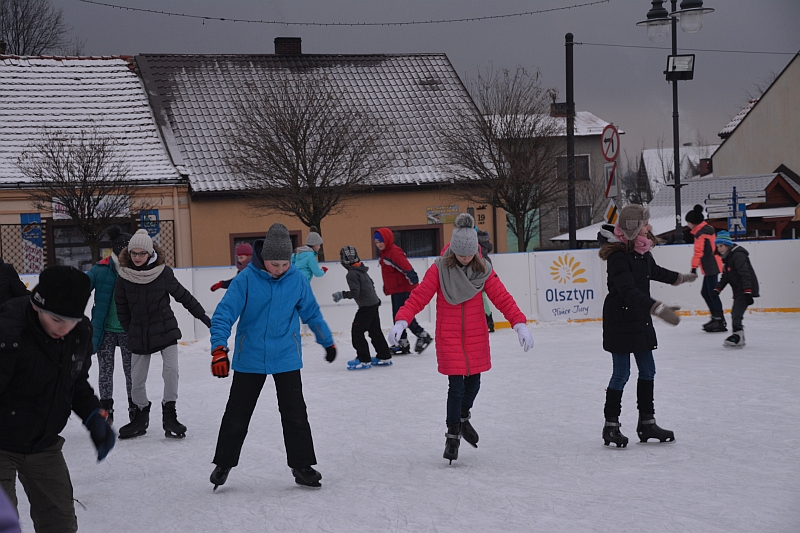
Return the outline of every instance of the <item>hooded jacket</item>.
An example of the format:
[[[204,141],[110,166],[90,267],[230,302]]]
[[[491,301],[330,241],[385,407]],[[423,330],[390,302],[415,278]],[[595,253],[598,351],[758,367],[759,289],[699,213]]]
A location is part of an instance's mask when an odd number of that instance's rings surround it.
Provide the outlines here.
[[[477,292],[473,297],[457,305],[447,303],[440,281],[439,267],[434,263],[426,272],[421,283],[414,290],[396,315],[395,320],[403,320],[409,323],[436,295],[436,351],[439,373],[446,375],[461,375],[466,376],[488,371],[491,367],[489,336],[481,291]],[[484,283],[483,289],[493,304],[512,325],[526,322],[526,318],[493,269]]]
[[[308,281],[296,267],[292,266],[280,277],[276,279],[265,269],[261,256],[263,238],[253,243],[254,251],[250,265],[234,278],[225,295],[217,306],[212,318],[211,337],[211,348],[227,346],[233,325],[238,320],[233,353],[232,366],[234,371],[262,374],[276,374],[302,369],[302,341],[300,331],[300,319],[310,327],[320,345],[328,347],[334,344],[331,332],[323,317]]]
[[[138,283],[125,278],[125,273],[121,272],[115,284],[115,299],[119,321],[128,334],[128,346],[134,354],[152,354],[176,343],[182,337],[177,320],[172,310],[170,296],[180,303],[196,318],[201,319],[205,314],[202,305],[179,283],[170,267],[165,264],[163,251],[155,244],[156,261],[139,268],[134,267],[127,249],[123,250],[119,256],[121,269],[127,268],[142,272],[163,266],[161,273],[149,283]]]
[[[114,301],[115,286],[118,275],[111,255],[92,266],[87,274],[91,281],[91,288],[94,292],[93,306],[91,313],[91,320],[93,331],[93,353],[97,352],[102,342],[107,319],[113,305],[116,312],[116,305]]]
[[[314,276],[319,277],[323,276],[325,272],[320,267],[318,263],[317,254],[310,246],[302,246],[297,248],[296,253],[292,254],[291,262],[301,271],[309,282]]]
[[[25,285],[20,279],[13,265],[6,263],[0,258],[0,305],[13,298],[29,294]]]
[[[722,271],[722,262],[720,256],[715,253],[715,246],[716,234],[714,229],[703,220],[693,228],[690,233],[694,236],[694,251],[691,263],[692,270],[700,267],[704,275],[719,275]]]
[[[384,294],[388,295],[411,292],[413,285],[417,285],[419,281],[418,275],[413,269],[404,252],[401,248],[394,244],[394,236],[392,231],[387,228],[381,228],[377,230],[382,237],[386,247],[380,253],[380,261],[381,269],[384,286],[383,288]]]
[[[88,318],[84,317],[71,332],[61,339],[55,339],[46,334],[28,297],[22,296],[10,300],[0,308],[0,449],[9,452],[27,454],[36,453],[54,444],[67,423],[72,410],[84,421],[100,404],[88,381],[88,371],[91,363],[92,347],[92,328]]]
[[[746,249],[734,243],[733,246],[722,259],[723,263],[723,273],[717,286],[716,290],[722,291],[726,285],[730,284],[735,298],[749,292],[752,297],[760,297],[759,286],[757,278],[749,258],[749,254]]]
[[[380,300],[375,290],[373,281],[367,272],[369,268],[361,262],[351,265],[343,265],[347,270],[346,278],[350,291],[342,291],[342,297],[356,300],[359,307],[365,307],[374,306],[380,304]]]

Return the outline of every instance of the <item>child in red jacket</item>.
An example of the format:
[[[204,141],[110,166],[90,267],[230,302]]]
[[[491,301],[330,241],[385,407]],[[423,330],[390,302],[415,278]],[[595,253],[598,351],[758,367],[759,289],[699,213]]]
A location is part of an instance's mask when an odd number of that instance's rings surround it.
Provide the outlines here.
[[[390,296],[392,303],[392,313],[395,320],[398,310],[404,305],[412,290],[418,283],[418,276],[409,262],[403,250],[394,243],[394,234],[387,228],[380,228],[373,235],[374,243],[380,252],[380,262],[382,276],[384,284],[383,290],[386,295]],[[420,354],[431,342],[433,338],[413,319],[408,326],[417,338],[415,351]],[[407,332],[403,331],[398,343],[390,348],[393,355],[410,354],[410,344],[407,338]]]
[[[691,263],[691,273],[696,274],[698,266],[704,274],[701,295],[708,305],[711,315],[711,320],[702,326],[706,332],[727,332],[727,325],[724,317],[723,306],[719,297],[714,291],[718,281],[718,276],[722,271],[722,261],[719,255],[715,254],[716,246],[716,230],[706,222],[704,218],[702,205],[695,205],[692,211],[688,212],[685,217],[687,224],[694,239],[694,251]]]
[[[469,422],[471,409],[480,387],[480,374],[491,369],[489,338],[482,297],[482,290],[513,326],[525,351],[533,347],[533,339],[526,325],[526,319],[494,271],[491,263],[482,259],[478,251],[478,240],[473,218],[464,212],[457,217],[449,248],[426,272],[423,280],[397,314],[389,338],[390,344],[396,343],[412,318],[423,309],[433,297],[437,295],[436,350],[439,372],[450,377],[447,404],[447,429],[444,459],[457,460],[461,436],[472,446],[477,448],[478,434]]]

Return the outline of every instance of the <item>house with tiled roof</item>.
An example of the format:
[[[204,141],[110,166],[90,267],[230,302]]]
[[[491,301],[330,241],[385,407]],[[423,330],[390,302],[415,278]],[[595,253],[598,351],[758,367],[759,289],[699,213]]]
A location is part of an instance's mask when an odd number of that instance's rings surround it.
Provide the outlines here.
[[[262,237],[272,223],[279,221],[288,226],[295,244],[302,244],[310,230],[292,215],[264,211],[253,217],[246,201],[244,183],[226,166],[226,130],[230,127],[238,91],[249,90],[288,73],[298,77],[306,73],[326,80],[373,114],[390,119],[381,148],[389,162],[389,168],[371,180],[368,191],[346,199],[344,212],[324,218],[321,228],[328,259],[334,258],[342,245],[355,245],[363,258],[375,257],[372,234],[379,227],[391,227],[410,256],[437,255],[442,246],[449,241],[455,212],[474,210],[478,225],[493,235],[497,249],[505,250],[505,217],[490,207],[470,204],[454,195],[450,179],[445,171],[443,127],[451,125],[463,108],[476,108],[445,53],[343,55],[302,53],[300,38],[277,38],[275,54],[201,55],[143,54],[135,57],[136,67],[146,87],[155,116],[172,159],[187,168],[190,183],[194,266],[230,264],[236,243]]]
[[[55,211],[41,212],[33,210],[25,192],[31,185],[15,164],[22,153],[41,135],[43,127],[54,128],[69,134],[95,128],[99,134],[112,137],[117,143],[117,156],[129,169],[127,179],[136,186],[146,204],[155,207],[146,213],[133,213],[118,221],[124,230],[133,231],[145,222],[167,253],[169,263],[175,266],[189,266],[191,258],[190,222],[188,206],[188,183],[185,169],[175,164],[165,149],[140,78],[135,74],[130,57],[34,57],[0,56],[0,238],[0,254],[20,272],[34,273],[49,264],[67,264],[86,270],[91,267],[91,256],[71,220]],[[110,254],[110,242],[103,242],[100,247]],[[39,259],[31,261],[31,254],[38,254]]]

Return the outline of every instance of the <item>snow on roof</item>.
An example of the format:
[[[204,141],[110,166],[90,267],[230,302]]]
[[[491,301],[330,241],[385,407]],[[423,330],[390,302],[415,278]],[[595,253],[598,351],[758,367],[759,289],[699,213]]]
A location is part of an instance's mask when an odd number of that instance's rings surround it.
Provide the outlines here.
[[[756,98],[749,100],[748,104],[731,119],[728,123],[718,134],[718,136],[724,139],[730,136],[733,131],[757,103],[760,99]]]
[[[130,180],[180,180],[181,176],[169,157],[162,143],[141,81],[132,70],[130,62],[120,57],[34,57],[0,56],[0,169],[0,184],[13,184],[27,181],[14,164],[18,157],[40,133],[42,127],[46,126],[76,133],[91,127],[93,121],[100,133],[113,136],[120,144],[120,155],[130,168]]]
[[[607,125],[612,124],[599,118],[590,112],[584,111],[577,111],[575,115],[574,126],[574,136],[600,136]],[[538,130],[539,123],[549,130],[553,128],[557,136],[566,136],[566,116],[540,115],[512,115],[516,117],[521,116],[529,117],[535,116],[535,122],[531,122],[528,129],[535,131]],[[498,124],[498,130],[503,132],[503,127]],[[624,130],[618,129],[618,134],[624,134]],[[492,116],[499,122],[499,115]],[[526,127],[520,128],[527,133]]]
[[[403,185],[446,182],[450,177],[441,171],[445,164],[442,126],[452,122],[465,107],[474,108],[474,104],[445,54],[320,55],[316,54],[284,55],[177,55],[143,54],[136,58],[148,90],[157,94],[175,140],[175,145],[168,144],[169,150],[178,150],[190,172],[192,190],[202,192],[239,190],[244,187],[230,172],[224,162],[225,132],[230,122],[237,91],[248,84],[263,84],[263,80],[291,73],[295,75],[305,72],[323,76],[349,97],[368,107],[374,113],[392,120],[393,125],[382,146],[393,162],[387,174],[372,183],[379,185]]]
[[[646,149],[642,151],[642,159],[652,190],[654,194],[663,188],[667,179],[671,179],[674,169],[672,146],[652,149]],[[701,159],[710,158],[720,145],[710,145],[700,146],[692,145],[680,147],[679,153],[681,168],[681,180],[693,174],[693,168],[697,167]]]

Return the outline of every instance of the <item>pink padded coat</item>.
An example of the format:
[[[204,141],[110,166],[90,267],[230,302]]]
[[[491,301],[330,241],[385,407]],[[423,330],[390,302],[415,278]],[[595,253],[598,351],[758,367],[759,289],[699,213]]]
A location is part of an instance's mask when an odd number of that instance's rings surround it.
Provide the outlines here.
[[[458,305],[453,305],[447,302],[441,289],[438,268],[435,263],[427,271],[421,283],[415,288],[402,308],[398,312],[394,320],[403,320],[409,323],[428,303],[436,294],[436,330],[435,334],[438,371],[445,375],[471,375],[487,371],[491,368],[491,362],[488,330],[481,293]],[[485,282],[484,290],[491,301],[512,325],[526,322],[526,318],[495,272],[493,271]]]

